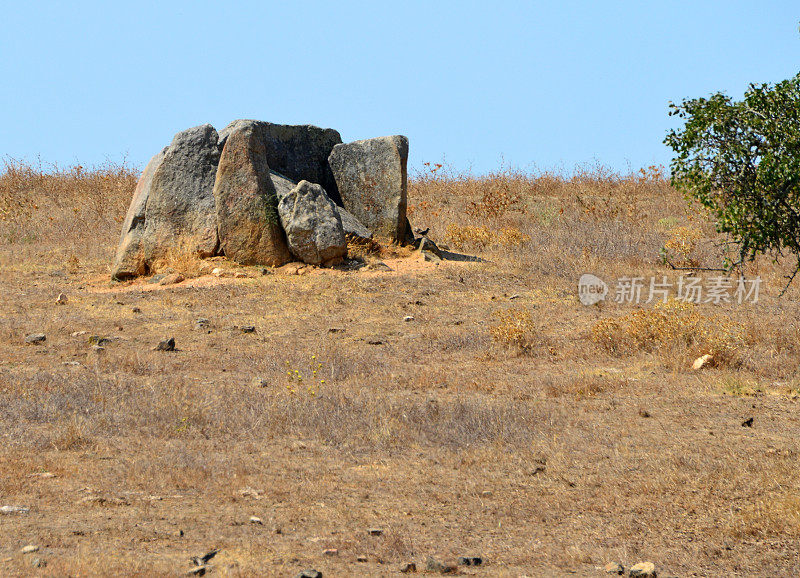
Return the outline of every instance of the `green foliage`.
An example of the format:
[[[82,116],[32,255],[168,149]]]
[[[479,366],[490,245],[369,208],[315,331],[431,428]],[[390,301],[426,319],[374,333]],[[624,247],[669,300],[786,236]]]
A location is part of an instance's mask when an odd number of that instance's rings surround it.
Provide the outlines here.
[[[800,75],[776,84],[751,84],[742,101],[735,101],[720,92],[707,98],[688,99],[679,104],[670,103],[670,115],[686,120],[683,128],[670,131],[664,142],[678,155],[671,162],[672,184],[710,210],[716,218],[718,231],[728,234],[739,247],[739,260],[726,263],[730,267],[755,258],[759,254],[775,251],[778,256],[789,255],[795,259],[796,267],[791,279],[800,269]]]

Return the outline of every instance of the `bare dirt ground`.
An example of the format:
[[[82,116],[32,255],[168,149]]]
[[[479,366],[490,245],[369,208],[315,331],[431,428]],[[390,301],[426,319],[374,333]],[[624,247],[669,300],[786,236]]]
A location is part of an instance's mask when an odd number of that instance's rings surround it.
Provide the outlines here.
[[[192,570],[189,558],[219,548],[209,575],[292,576],[313,567],[327,576],[392,576],[410,561],[424,575],[428,557],[452,564],[460,556],[482,556],[484,565],[458,569],[474,576],[601,576],[606,562],[653,561],[661,576],[791,576],[800,574],[800,517],[798,288],[779,298],[785,270],[764,258],[747,269],[765,279],[758,304],[701,304],[688,311],[611,303],[584,308],[577,300],[576,279],[586,271],[610,280],[626,276],[680,275],[658,261],[665,246],[674,260],[710,265],[718,255],[712,227],[655,173],[618,177],[598,170],[564,177],[503,172],[480,179],[431,171],[414,179],[410,193],[411,221],[453,249],[481,256],[488,262],[424,263],[403,249],[365,257],[384,260],[393,270],[304,271],[299,275],[214,263],[242,278],[202,275],[202,264],[176,258],[169,266],[189,278],[172,286],[147,282],[111,284],[107,276],[120,224],[136,175],[121,169],[40,173],[12,165],[0,179],[0,506],[25,506],[28,512],[0,514],[0,574],[7,576],[174,576]],[[692,372],[694,357],[712,351],[719,363],[715,368]],[[175,352],[152,350],[165,337],[175,337]],[[25,344],[26,335],[45,333],[42,344]]]

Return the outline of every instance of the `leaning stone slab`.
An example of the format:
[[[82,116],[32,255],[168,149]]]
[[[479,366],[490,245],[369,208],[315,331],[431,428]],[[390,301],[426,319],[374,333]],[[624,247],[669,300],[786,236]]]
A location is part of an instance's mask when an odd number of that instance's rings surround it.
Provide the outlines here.
[[[112,278],[121,280],[146,274],[147,268],[142,247],[142,238],[145,227],[145,220],[146,206],[150,192],[153,176],[162,163],[169,147],[165,147],[162,151],[153,157],[143,171],[138,182],[130,205],[123,223],[122,233],[112,269]]]
[[[347,246],[341,219],[334,203],[320,185],[303,180],[287,195],[280,199],[278,209],[283,227],[286,232],[289,247],[292,253],[307,264],[318,265],[334,265],[343,260],[347,253]]]
[[[346,236],[359,239],[370,239],[372,236],[372,232],[351,213],[342,207],[337,207],[341,219],[344,232]]]
[[[396,135],[352,142],[335,146],[328,160],[334,175],[344,207],[360,221],[377,237],[387,238],[395,242],[404,242],[406,238],[407,176],[408,140],[405,136]]]
[[[255,123],[242,123],[227,132],[217,171],[213,192],[216,208],[216,216],[221,249],[228,258],[244,265],[268,265],[278,267],[292,260],[281,225],[277,209],[278,199],[267,160],[266,151],[260,130]]]
[[[178,133],[166,151],[163,160],[155,169],[151,178],[145,213],[145,219],[141,242],[144,261],[147,266],[174,251],[184,251],[193,253],[202,258],[213,256],[218,246],[215,205],[213,191],[219,157],[217,131],[210,125],[206,124]]]
[[[302,180],[307,180],[321,185],[332,200],[341,205],[336,183],[328,163],[328,158],[334,146],[343,142],[340,135],[335,129],[325,129],[311,125],[284,125],[252,120],[236,120],[220,132],[220,141],[224,142],[230,133],[238,127],[245,125],[255,125],[260,133],[265,146],[267,161],[271,169],[296,183]]]

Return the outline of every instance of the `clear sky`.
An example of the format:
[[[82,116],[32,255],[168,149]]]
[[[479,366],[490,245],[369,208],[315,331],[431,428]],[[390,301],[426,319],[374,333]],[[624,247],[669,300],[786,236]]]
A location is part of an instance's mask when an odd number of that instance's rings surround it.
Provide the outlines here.
[[[667,116],[667,102],[722,91],[739,98],[750,82],[776,82],[800,72],[799,0],[695,0],[689,1],[607,0],[370,2],[170,1],[76,1],[4,2],[0,18],[0,157],[89,165],[123,158],[140,167],[179,131],[208,121],[219,129],[235,118],[254,118],[278,123],[311,124],[338,129],[345,141],[401,133],[411,139],[410,167],[445,160],[456,169],[484,173],[504,165],[525,169],[571,169],[580,164],[599,162],[618,170],[668,163],[670,156],[662,141],[673,120]]]

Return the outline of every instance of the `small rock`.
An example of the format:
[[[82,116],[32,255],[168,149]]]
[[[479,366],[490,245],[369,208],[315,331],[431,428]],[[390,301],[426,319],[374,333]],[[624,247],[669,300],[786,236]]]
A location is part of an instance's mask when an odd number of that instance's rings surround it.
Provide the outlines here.
[[[200,565],[193,568],[186,572],[186,576],[203,576],[213,567],[210,565]]]
[[[46,339],[46,335],[41,333],[35,334],[30,334],[26,336],[24,340],[26,344],[32,344],[37,345],[43,343]]]
[[[84,330],[85,331],[76,331],[71,333],[71,337],[79,337],[84,335],[88,333],[88,332]]]
[[[629,571],[629,576],[632,578],[657,578],[657,575],[655,565],[651,562],[641,562],[632,566]]]
[[[699,370],[715,366],[715,360],[711,354],[705,354],[694,361],[692,368],[694,371]]]
[[[233,275],[234,278],[248,278],[248,274],[242,271],[235,271]]]
[[[240,329],[241,332],[245,334],[251,333],[255,333],[257,331],[256,330],[255,326],[247,325],[246,326],[242,326]]]
[[[99,347],[103,347],[112,343],[112,340],[98,335],[91,335],[87,341],[89,345],[94,345]]]
[[[37,472],[29,474],[29,477],[36,477],[44,479],[48,479],[56,477],[57,476],[53,473],[49,472]]]
[[[138,307],[134,307],[130,310],[133,311],[131,312],[136,314],[141,313],[141,309]]]
[[[46,561],[39,558],[33,558],[31,562],[31,565],[36,568],[42,568],[47,566],[47,562]]]
[[[458,570],[456,566],[449,564],[445,564],[436,560],[435,558],[429,557],[426,563],[426,567],[427,571],[431,572],[435,572],[443,574],[455,574]]]
[[[625,572],[624,566],[617,562],[610,562],[605,565],[604,569],[605,573],[610,574],[623,575]]]
[[[211,272],[212,275],[219,277],[223,276],[225,272],[222,268],[216,267],[218,268],[214,268]]]
[[[493,496],[493,492],[490,490],[485,490],[481,492],[481,496],[484,497],[491,497]]]
[[[21,553],[23,554],[27,554],[32,553],[39,551],[40,547],[37,545],[26,545],[21,549]]]
[[[363,555],[360,555],[356,557],[357,562],[364,563],[368,562],[368,560],[367,556]]]
[[[334,548],[328,548],[330,549],[326,549],[323,551],[323,555],[328,556],[338,556],[339,552],[339,550]]]
[[[383,530],[379,528],[371,528],[368,530],[370,535],[375,536],[379,536],[383,534]]]
[[[483,563],[483,558],[478,556],[472,556],[470,557],[460,557],[458,560],[458,565],[467,566],[481,566]]]
[[[55,301],[56,304],[63,305],[67,304],[68,300],[66,294],[62,292],[58,296]]]
[[[175,339],[171,337],[160,341],[158,345],[153,349],[156,351],[175,351]]]
[[[306,268],[305,264],[301,262],[291,262],[277,268],[277,273],[284,275],[300,275],[302,271]]]
[[[173,273],[162,277],[158,282],[158,284],[164,286],[184,282],[185,278],[182,274],[178,273]]]
[[[219,547],[208,552],[202,556],[196,556],[189,559],[194,564],[198,566],[203,566],[207,564],[211,559],[213,559],[220,550]]]
[[[413,316],[409,315],[407,317],[406,315],[403,319],[404,322],[409,322],[414,321],[415,318]]]
[[[269,387],[270,384],[268,380],[264,378],[256,377],[252,379],[251,384],[255,387],[259,387],[263,388],[265,387]]]
[[[742,427],[753,427],[754,419],[755,418],[751,417],[742,422]]]
[[[263,522],[261,518],[255,516],[251,516],[249,519],[250,524],[263,525]]]
[[[651,415],[646,409],[642,408],[640,408],[638,412],[639,416],[643,418],[647,418],[651,417]]]
[[[322,578],[323,574],[321,572],[314,569],[308,569],[310,570],[305,570],[300,573],[296,575],[296,578]]]
[[[4,506],[0,506],[0,514],[6,515],[13,514],[25,514],[30,512],[30,508],[25,506],[11,505]]]
[[[209,319],[200,317],[196,320],[194,324],[194,329],[202,331],[209,331],[210,323]]]
[[[410,562],[401,566],[400,571],[402,573],[416,573],[417,569],[416,565],[414,562]]]
[[[370,263],[365,267],[367,270],[378,271],[392,271],[394,270],[382,261],[375,261]]]

